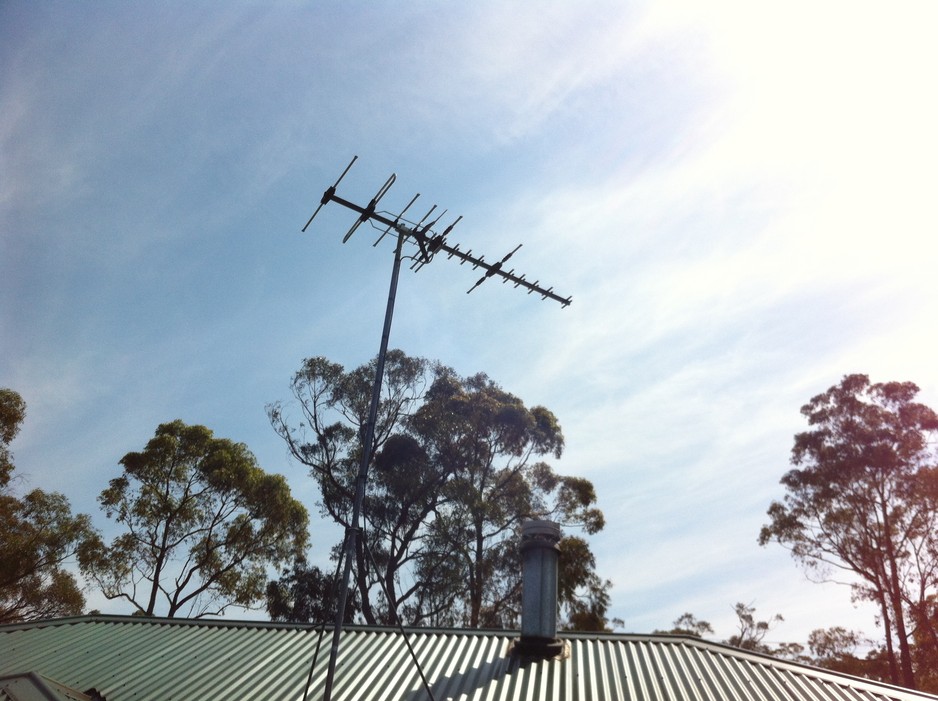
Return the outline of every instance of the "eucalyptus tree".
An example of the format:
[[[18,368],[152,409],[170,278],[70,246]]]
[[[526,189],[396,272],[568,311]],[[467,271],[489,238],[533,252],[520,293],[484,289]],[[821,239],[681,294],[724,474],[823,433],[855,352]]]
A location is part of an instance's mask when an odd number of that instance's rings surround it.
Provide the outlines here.
[[[397,349],[387,352],[381,398],[379,404],[371,454],[379,468],[371,470],[363,511],[365,527],[356,550],[355,584],[360,610],[366,621],[372,624],[393,622],[392,612],[414,594],[414,584],[408,582],[407,573],[423,553],[424,523],[434,509],[445,476],[434,473],[423,457],[419,446],[396,434],[423,399],[424,392],[439,368],[423,359],[412,358]],[[292,402],[271,404],[267,408],[272,427],[285,441],[292,456],[307,468],[320,490],[320,514],[346,528],[351,526],[355,485],[366,427],[375,368],[374,360],[351,371],[322,357],[307,358],[291,380]]]
[[[86,545],[79,553],[80,568],[107,598],[129,601],[137,614],[197,617],[220,614],[231,606],[250,608],[264,600],[268,568],[301,559],[307,544],[308,515],[304,506],[293,498],[283,476],[264,473],[245,444],[215,437],[207,427],[175,421],[160,425],[143,451],[127,453],[120,462],[124,469],[98,497],[103,510],[124,530],[108,544],[99,539]]]
[[[482,374],[464,378],[441,364],[390,351],[371,453],[374,457],[362,514],[366,525],[356,553],[356,584],[362,616],[370,623],[390,622],[396,615],[411,624],[499,625],[515,619],[520,599],[520,569],[516,550],[518,528],[525,517],[553,517],[580,524],[590,534],[603,526],[602,512],[595,508],[595,491],[587,479],[557,475],[539,457],[562,455],[563,436],[556,418],[545,407],[528,407]],[[322,514],[348,527],[375,362],[350,371],[321,357],[306,360],[291,382],[294,402],[269,405],[270,421],[295,458],[307,466],[320,489]],[[600,628],[608,605],[608,583],[595,576],[595,560],[584,539],[571,538],[562,589],[573,624]]]
[[[73,516],[67,498],[59,493],[33,489],[24,494],[16,493],[13,458],[9,445],[18,433],[26,414],[26,404],[18,392],[0,387],[0,623],[78,614],[84,607],[84,597],[74,575],[64,567],[85,541],[94,535],[90,520],[86,515]]]
[[[273,621],[299,622],[305,623],[324,624],[334,622],[338,588],[337,577],[335,573],[326,572],[316,566],[312,566],[303,558],[297,558],[289,568],[284,569],[279,579],[268,582],[265,593],[267,613]],[[346,601],[346,612],[343,622],[352,623],[357,612],[354,596],[347,596]]]
[[[885,646],[892,682],[915,688],[917,674],[915,657],[938,651],[938,603],[938,475],[934,449],[938,417],[932,409],[914,400],[919,388],[911,382],[870,383],[868,376],[854,373],[814,398],[800,410],[811,428],[796,435],[790,461],[795,467],[780,480],[787,492],[781,501],[773,502],[768,511],[770,522],[761,529],[759,543],[777,542],[786,547],[812,578],[830,579],[834,571],[848,572],[854,597],[876,603],[885,636]]]
[[[9,388],[0,388],[0,486],[5,487],[9,482],[11,474],[14,468],[12,454],[8,446],[18,434],[26,413],[26,404],[19,393]]]
[[[441,473],[449,475],[429,530],[437,555],[422,562],[427,581],[433,582],[437,597],[448,589],[450,614],[469,627],[511,626],[517,620],[521,585],[517,554],[517,537],[522,521],[528,518],[548,518],[580,525],[590,534],[604,527],[603,514],[594,506],[596,498],[592,483],[582,478],[558,475],[540,457],[561,457],[565,440],[556,417],[544,406],[529,407],[482,373],[463,378],[450,371],[439,374],[424,402],[409,422],[409,429]],[[593,584],[593,603],[599,605],[607,587],[595,578],[593,557],[584,540],[569,538],[559,546],[569,553],[561,594],[566,602],[575,606],[585,624],[587,609],[578,605],[577,590]],[[446,575],[433,579],[432,574],[442,570]]]

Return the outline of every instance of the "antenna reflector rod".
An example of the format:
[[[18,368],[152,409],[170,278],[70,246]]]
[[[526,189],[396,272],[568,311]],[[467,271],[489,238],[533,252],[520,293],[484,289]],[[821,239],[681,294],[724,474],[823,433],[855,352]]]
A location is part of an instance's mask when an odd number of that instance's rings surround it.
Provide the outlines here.
[[[308,227],[323,206],[329,202],[335,194],[337,187],[357,159],[357,154],[352,159],[349,164],[336,181],[336,182],[325,191],[319,205],[302,229],[301,232],[305,232]]]

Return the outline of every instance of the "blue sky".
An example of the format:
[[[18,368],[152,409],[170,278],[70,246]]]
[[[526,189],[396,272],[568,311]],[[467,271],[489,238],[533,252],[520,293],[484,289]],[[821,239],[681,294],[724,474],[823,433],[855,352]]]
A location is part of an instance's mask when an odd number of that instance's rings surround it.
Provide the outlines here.
[[[870,609],[852,607],[846,587],[808,583],[784,550],[755,543],[770,500],[779,497],[793,434],[804,427],[798,407],[851,371],[869,373],[874,381],[913,380],[925,402],[938,407],[935,343],[938,123],[934,3],[566,2],[259,3],[21,2],[0,3],[0,383],[18,390],[29,404],[27,420],[12,449],[27,484],[61,491],[105,528],[95,500],[126,452],[141,449],[159,423],[179,418],[248,444],[266,470],[283,473],[313,512],[316,493],[266,421],[265,404],[289,397],[288,381],[304,357],[322,355],[352,368],[372,357],[378,347],[393,248],[364,228],[342,246],[352,216],[336,204],[325,208],[306,234],[299,233],[324,190],[357,153],[339,194],[364,203],[394,171],[398,180],[383,203],[399,209],[414,195],[464,217],[450,240],[494,260],[522,243],[513,267],[574,298],[566,310],[491,281],[466,296],[479,274],[443,258],[401,280],[390,345],[451,365],[464,375],[482,370],[528,403],[550,407],[564,428],[568,450],[555,468],[593,480],[609,526],[592,540],[602,575],[614,581],[612,614],[637,633],[665,627],[686,610],[714,623],[719,638],[731,636],[737,600],[786,618],[770,637],[802,642],[812,628],[846,624],[876,634]],[[318,522],[312,532],[314,558],[324,558],[338,532]],[[91,594],[92,606],[122,612]]]

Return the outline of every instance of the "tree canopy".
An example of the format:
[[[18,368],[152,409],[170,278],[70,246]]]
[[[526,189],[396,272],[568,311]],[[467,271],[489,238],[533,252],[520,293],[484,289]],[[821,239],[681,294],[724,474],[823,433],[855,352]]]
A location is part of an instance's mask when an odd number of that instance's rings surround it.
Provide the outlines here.
[[[938,414],[915,400],[919,388],[911,382],[871,383],[866,375],[853,374],[814,398],[800,410],[811,428],[795,436],[791,460],[794,467],[780,481],[787,491],[782,501],[773,502],[768,511],[770,522],[761,529],[759,543],[777,542],[785,546],[812,577],[830,578],[832,571],[842,570],[855,576],[849,581],[854,597],[875,602],[884,631],[885,653],[892,682],[916,689],[931,669],[938,668],[938,479],[934,450]]]
[[[772,626],[784,620],[778,613],[769,620],[756,620],[754,605],[738,602],[732,607],[737,619],[737,632],[721,642],[746,650],[783,656],[793,647],[803,649],[800,645],[783,644],[781,648],[773,649],[762,642]],[[702,639],[714,634],[714,629],[708,621],[699,619],[692,613],[687,612],[675,619],[670,630],[656,630],[653,634],[683,635]]]
[[[671,630],[655,630],[652,634],[660,634],[681,635],[703,639],[705,636],[712,635],[714,631],[713,627],[708,621],[699,619],[693,613],[686,612],[673,621]]]
[[[88,515],[73,516],[68,501],[62,494],[35,489],[21,496],[17,496],[11,485],[14,467],[9,445],[18,433],[26,414],[26,404],[18,393],[10,389],[0,388],[0,623],[28,620],[81,613],[85,601],[74,575],[62,566],[93,533]]]
[[[730,645],[743,649],[761,652],[771,653],[771,649],[763,642],[765,637],[774,625],[784,620],[780,614],[776,614],[768,620],[757,620],[755,616],[755,609],[753,605],[737,602],[734,606],[734,612],[737,617],[737,632],[725,642]]]
[[[294,561],[291,567],[284,569],[280,578],[269,582],[266,588],[266,608],[271,620],[277,621],[325,624],[334,622],[336,617],[335,610],[339,583],[335,574],[330,574],[315,566],[311,566],[303,557]],[[347,596],[344,623],[351,623],[358,612],[354,596]]]
[[[356,553],[356,589],[363,618],[370,623],[390,622],[395,614],[410,624],[487,626],[512,624],[520,606],[520,568],[516,538],[522,519],[551,518],[580,525],[587,535],[602,528],[603,520],[592,484],[586,479],[555,474],[542,456],[561,457],[564,439],[557,418],[544,407],[529,407],[483,374],[460,378],[453,369],[397,351],[389,351],[372,452],[374,457],[363,509],[365,528]],[[307,359],[291,383],[295,402],[268,406],[270,420],[296,459],[308,466],[320,489],[322,514],[348,527],[375,365],[374,361],[349,372],[324,358]],[[595,560],[585,539],[569,536],[562,541],[561,597],[571,626],[600,628],[604,625],[610,584],[595,575]],[[301,421],[289,414],[298,409]]]
[[[18,434],[26,413],[26,405],[19,393],[7,388],[0,388],[0,487],[4,487],[8,484],[14,467],[9,445]]]
[[[265,473],[245,445],[216,437],[205,426],[189,426],[178,420],[160,425],[142,452],[130,452],[120,460],[123,470],[98,497],[101,507],[125,530],[108,545],[99,539],[79,552],[82,570],[108,598],[130,601],[138,614],[198,617],[222,612],[230,606],[251,607],[263,601],[268,569],[303,556],[307,542],[308,515],[306,509],[292,497],[284,477]]]
[[[859,648],[869,648],[873,643],[859,633],[838,626],[826,629],[815,629],[808,635],[807,646],[796,642],[783,642],[770,644],[764,640],[769,631],[784,620],[778,613],[766,620],[758,620],[754,605],[738,602],[732,607],[737,619],[737,632],[721,642],[739,648],[838,672],[861,676],[880,681],[888,681],[883,649],[873,648],[863,657],[859,657]],[[670,630],[655,630],[654,634],[684,635],[699,638],[711,638],[715,633],[710,623],[688,612],[675,619]]]

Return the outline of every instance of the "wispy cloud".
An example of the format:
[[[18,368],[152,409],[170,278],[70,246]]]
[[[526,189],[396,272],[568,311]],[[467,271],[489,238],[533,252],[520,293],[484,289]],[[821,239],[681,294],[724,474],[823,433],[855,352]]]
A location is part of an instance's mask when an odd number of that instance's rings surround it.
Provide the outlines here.
[[[363,156],[342,186],[351,199],[365,202],[393,169],[401,176],[386,206],[402,207],[414,192],[466,216],[452,239],[491,260],[524,243],[510,264],[575,299],[564,311],[492,281],[466,297],[479,272],[443,259],[402,279],[391,344],[454,365],[462,374],[484,371],[529,403],[542,403],[559,415],[568,449],[557,469],[593,478],[611,527],[595,540],[602,575],[615,579],[612,614],[660,628],[688,609],[713,618],[751,591],[805,628],[819,611],[790,593],[802,577],[783,553],[757,549],[755,535],[785,468],[800,405],[847,372],[869,371],[880,379],[913,379],[938,399],[929,335],[938,289],[933,280],[938,107],[931,98],[933,4],[908,2],[882,11],[853,4],[758,6],[747,3],[539,3],[536,7],[485,2],[456,7],[349,5],[203,7],[180,12],[149,6],[18,11],[15,22],[0,23],[0,155],[10,176],[0,181],[0,219],[4,227],[1,381],[23,391],[32,409],[16,457],[41,485],[65,462],[91,509],[104,464],[143,445],[161,420],[202,421],[256,449],[265,467],[289,473],[296,489],[309,497],[310,484],[285,457],[263,415],[263,403],[281,398],[302,357],[322,353],[351,366],[375,353],[388,283],[391,250],[363,228],[345,247],[339,241],[351,214],[331,204],[305,236],[297,231],[353,153]],[[323,525],[316,544],[325,551],[332,533]]]

